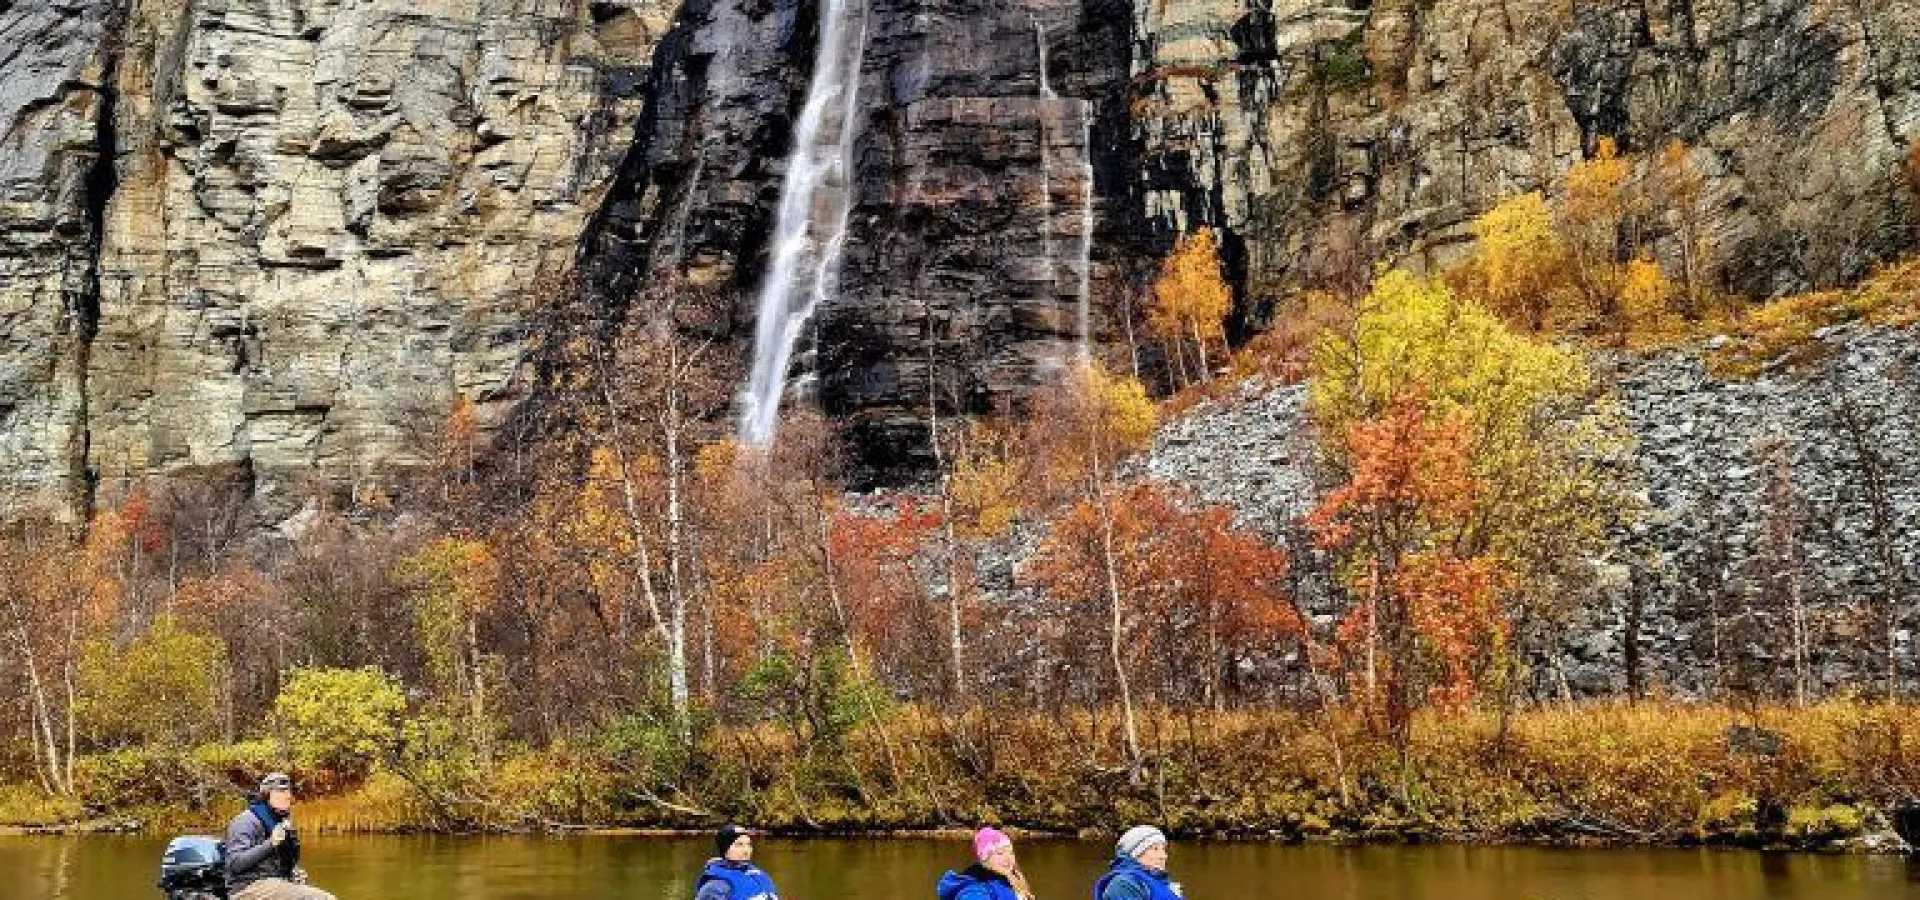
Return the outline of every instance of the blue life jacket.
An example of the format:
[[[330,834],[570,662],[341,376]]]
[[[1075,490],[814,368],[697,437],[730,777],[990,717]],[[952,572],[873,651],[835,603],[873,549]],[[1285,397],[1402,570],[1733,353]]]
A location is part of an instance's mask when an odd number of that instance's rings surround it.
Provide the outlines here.
[[[749,862],[732,862],[722,859],[711,859],[707,864],[695,887],[697,893],[700,888],[713,881],[725,882],[729,889],[729,900],[779,900],[774,883],[766,873]]]
[[[290,825],[286,838],[275,851],[287,877],[292,877],[294,870],[298,867],[301,851],[298,834]],[[270,836],[276,826],[287,819],[286,815],[275,810],[263,801],[257,801],[249,805],[248,809],[265,830],[266,835]],[[222,849],[224,867],[224,843]]]
[[[1129,879],[1147,888],[1152,900],[1181,900],[1181,896],[1167,872],[1149,869],[1131,857],[1121,856],[1114,860],[1108,872],[1104,874],[1095,882],[1092,893],[1093,900],[1100,900],[1108,885],[1118,879]]]
[[[977,863],[960,872],[948,871],[936,885],[937,900],[1019,900],[1017,895],[1005,877]]]

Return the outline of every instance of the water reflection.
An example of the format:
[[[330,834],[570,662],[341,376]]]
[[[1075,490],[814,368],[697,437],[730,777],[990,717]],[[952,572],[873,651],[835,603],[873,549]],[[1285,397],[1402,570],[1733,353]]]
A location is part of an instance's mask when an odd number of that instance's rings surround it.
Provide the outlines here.
[[[1512,847],[1349,847],[1179,843],[1171,864],[1190,898],[1310,898],[1314,900],[1592,900],[1816,900],[1920,900],[1920,863],[1892,857],[1826,856],[1711,850],[1600,850]],[[308,858],[317,883],[347,900],[688,900],[692,876],[709,847],[703,840],[630,837],[520,838],[357,837],[311,836]],[[966,863],[968,848],[964,840],[792,840],[775,837],[762,843],[759,855],[791,900],[843,898],[927,898],[940,871]],[[162,838],[21,838],[0,838],[0,900],[152,900]],[[1080,900],[1108,854],[1105,845],[1065,840],[1031,840],[1019,844],[1024,867],[1042,900]]]

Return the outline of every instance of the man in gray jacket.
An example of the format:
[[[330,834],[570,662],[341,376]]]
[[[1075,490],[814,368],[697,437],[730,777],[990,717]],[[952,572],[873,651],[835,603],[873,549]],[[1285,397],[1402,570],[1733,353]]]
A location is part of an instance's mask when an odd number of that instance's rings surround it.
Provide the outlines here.
[[[284,773],[272,773],[259,784],[259,798],[230,822],[225,837],[226,881],[231,900],[336,900],[332,895],[307,885],[304,871],[299,868],[300,844],[290,816],[294,798],[292,780]]]

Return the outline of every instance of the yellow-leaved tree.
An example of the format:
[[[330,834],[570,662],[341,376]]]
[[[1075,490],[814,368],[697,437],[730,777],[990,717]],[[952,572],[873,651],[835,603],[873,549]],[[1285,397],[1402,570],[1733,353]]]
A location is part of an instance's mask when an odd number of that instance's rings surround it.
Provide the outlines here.
[[[1620,307],[1622,270],[1618,258],[1624,229],[1638,205],[1638,192],[1633,189],[1631,160],[1620,155],[1616,142],[1611,137],[1601,137],[1592,156],[1571,166],[1566,174],[1560,210],[1565,245],[1571,255],[1567,271],[1586,311],[1593,313],[1602,323],[1615,323],[1623,318]]]
[[[1648,201],[1656,213],[1665,219],[1678,259],[1680,313],[1688,319],[1698,319],[1706,314],[1712,292],[1709,263],[1712,253],[1706,225],[1709,208],[1705,175],[1692,163],[1692,152],[1684,142],[1673,139],[1652,160],[1647,178]]]
[[[1628,263],[1619,278],[1616,322],[1618,341],[1624,346],[1630,333],[1662,331],[1669,316],[1669,306],[1678,291],[1658,263],[1643,255]]]
[[[1472,482],[1470,509],[1421,516],[1410,545],[1396,537],[1396,558],[1443,557],[1497,569],[1498,597],[1515,626],[1550,624],[1572,600],[1593,587],[1594,561],[1606,553],[1606,529],[1630,508],[1615,477],[1605,469],[1619,460],[1627,445],[1626,432],[1608,399],[1594,390],[1583,363],[1575,354],[1513,330],[1489,309],[1437,280],[1395,271],[1378,280],[1350,331],[1327,333],[1317,346],[1310,404],[1325,456],[1333,469],[1351,481],[1370,456],[1353,439],[1379,431],[1385,422],[1450,423],[1465,464],[1461,478]],[[1345,574],[1355,597],[1406,574],[1376,571],[1377,559],[1348,544]]]
[[[1209,379],[1208,343],[1225,343],[1224,322],[1231,309],[1232,295],[1223,277],[1217,236],[1211,228],[1203,227],[1178,241],[1172,253],[1163,261],[1153,287],[1153,301],[1148,312],[1147,323],[1150,331],[1164,342],[1182,383]],[[1188,374],[1186,348],[1190,338],[1196,358],[1193,378]]]
[[[488,682],[497,678],[498,662],[483,652],[479,631],[481,618],[495,605],[501,582],[499,566],[487,542],[473,538],[443,537],[427,545],[401,563],[401,579],[410,586],[416,625],[430,672],[445,700],[464,705],[475,756],[483,770],[491,768],[494,730],[488,706]]]
[[[1543,195],[1536,191],[1509,198],[1474,221],[1471,228],[1479,243],[1475,254],[1458,271],[1461,288],[1490,302],[1496,310],[1524,323],[1531,331],[1546,329],[1551,312],[1562,301],[1565,289],[1561,277],[1568,254],[1554,226],[1553,215]]]

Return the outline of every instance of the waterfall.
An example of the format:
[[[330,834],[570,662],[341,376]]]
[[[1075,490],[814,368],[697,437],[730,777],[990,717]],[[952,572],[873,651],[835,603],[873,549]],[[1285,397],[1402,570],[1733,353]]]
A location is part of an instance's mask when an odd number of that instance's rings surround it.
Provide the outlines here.
[[[1040,231],[1043,254],[1047,268],[1047,277],[1055,285],[1054,290],[1057,299],[1058,269],[1053,233],[1052,206],[1051,146],[1047,119],[1048,111],[1055,96],[1050,85],[1045,29],[1035,16],[1031,18],[1035,34],[1038,64],[1040,101],[1035,107],[1039,138],[1038,147],[1040,162],[1042,188],[1040,200],[1042,221]]]
[[[1090,258],[1095,228],[1093,150],[1091,130],[1094,114],[1092,101],[1082,101],[1081,225],[1077,264],[1078,282],[1078,321],[1079,355],[1083,361],[1091,358],[1091,268]]]
[[[743,399],[740,438],[749,445],[769,445],[775,434],[794,348],[816,308],[835,290],[852,200],[852,142],[856,129],[858,86],[866,36],[865,0],[823,0],[816,61],[783,180],[773,236],[771,264],[759,295],[754,364]]]
[[[1039,71],[1039,96],[1043,99],[1053,99],[1057,96],[1051,88],[1048,64],[1048,50],[1046,40],[1046,34],[1044,28],[1036,17],[1030,17],[1034,27],[1036,39]]]
[[[1091,130],[1093,117],[1093,103],[1083,100],[1077,102],[1081,117],[1080,222],[1075,273],[1077,281],[1076,289],[1078,357],[1083,360],[1090,358],[1091,312],[1090,257],[1094,228],[1094,195]],[[1054,245],[1052,214],[1052,150],[1048,126],[1048,115],[1057,113],[1060,106],[1050,81],[1046,32],[1035,16],[1032,20],[1034,26],[1039,70],[1039,102],[1036,109],[1036,117],[1039,123],[1042,188],[1042,242],[1049,275],[1054,279],[1057,291],[1059,266]]]

